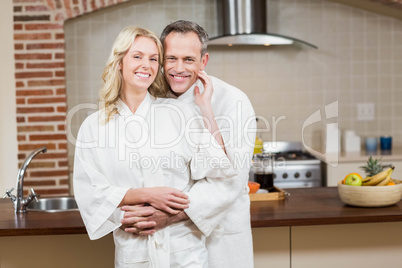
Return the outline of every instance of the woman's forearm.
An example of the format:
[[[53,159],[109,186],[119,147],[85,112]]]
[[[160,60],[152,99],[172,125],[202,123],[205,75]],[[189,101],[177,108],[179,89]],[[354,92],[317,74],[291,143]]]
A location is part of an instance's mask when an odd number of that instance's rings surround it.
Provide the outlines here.
[[[126,205],[135,205],[147,203],[148,195],[146,188],[142,188],[134,189],[130,188],[126,193],[119,205],[119,207]]]
[[[209,131],[215,139],[225,152],[226,154],[224,142],[215,118],[212,107],[213,106],[207,105],[199,108],[203,117],[204,123],[205,128],[209,130]]]

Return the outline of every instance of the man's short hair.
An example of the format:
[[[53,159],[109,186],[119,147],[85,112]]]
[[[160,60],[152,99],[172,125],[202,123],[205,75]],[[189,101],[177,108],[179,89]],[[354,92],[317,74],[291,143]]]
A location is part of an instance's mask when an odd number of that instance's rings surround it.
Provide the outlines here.
[[[165,43],[164,42],[169,33],[174,32],[186,34],[185,33],[193,32],[196,33],[199,38],[200,41],[202,46],[201,51],[201,56],[205,55],[207,51],[207,47],[209,39],[209,37],[207,33],[201,26],[194,22],[183,20],[179,20],[172,23],[171,23],[165,27],[161,34],[160,39],[163,45],[165,45]]]

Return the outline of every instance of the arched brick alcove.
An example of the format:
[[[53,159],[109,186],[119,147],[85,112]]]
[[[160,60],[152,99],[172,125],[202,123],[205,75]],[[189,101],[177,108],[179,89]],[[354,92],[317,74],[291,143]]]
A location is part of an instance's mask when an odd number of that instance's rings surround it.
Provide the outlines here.
[[[25,181],[25,190],[32,186],[40,195],[69,195],[69,175],[66,131],[66,118],[67,106],[66,101],[64,21],[104,8],[112,6],[130,0],[13,0],[14,14],[14,45],[17,115],[18,147],[18,158],[21,163],[31,151],[41,146],[47,146],[48,152],[37,156],[30,166]]]

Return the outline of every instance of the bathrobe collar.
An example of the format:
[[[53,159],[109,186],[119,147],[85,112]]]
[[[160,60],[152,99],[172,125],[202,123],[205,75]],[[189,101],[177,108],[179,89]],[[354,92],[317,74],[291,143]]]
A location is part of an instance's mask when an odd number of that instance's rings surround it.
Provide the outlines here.
[[[151,103],[154,99],[155,98],[151,96],[149,92],[147,92],[146,96],[137,109],[135,113],[135,115],[142,116],[140,117],[145,117],[149,110]],[[117,102],[116,107],[117,108],[120,115],[125,116],[130,116],[134,115],[134,114],[126,104],[119,98]]]
[[[178,97],[176,98],[188,104],[194,104],[195,102],[195,97],[194,90],[195,86],[198,86],[201,94],[204,90],[204,87],[202,83],[198,78],[197,81],[184,93]]]

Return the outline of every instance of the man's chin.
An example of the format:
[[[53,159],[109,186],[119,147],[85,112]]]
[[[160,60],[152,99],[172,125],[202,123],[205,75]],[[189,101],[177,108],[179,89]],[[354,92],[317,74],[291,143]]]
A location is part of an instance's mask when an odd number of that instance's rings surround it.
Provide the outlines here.
[[[187,90],[181,89],[179,89],[175,88],[177,89],[170,88],[170,90],[172,93],[173,94],[178,97],[179,96],[185,93]]]

